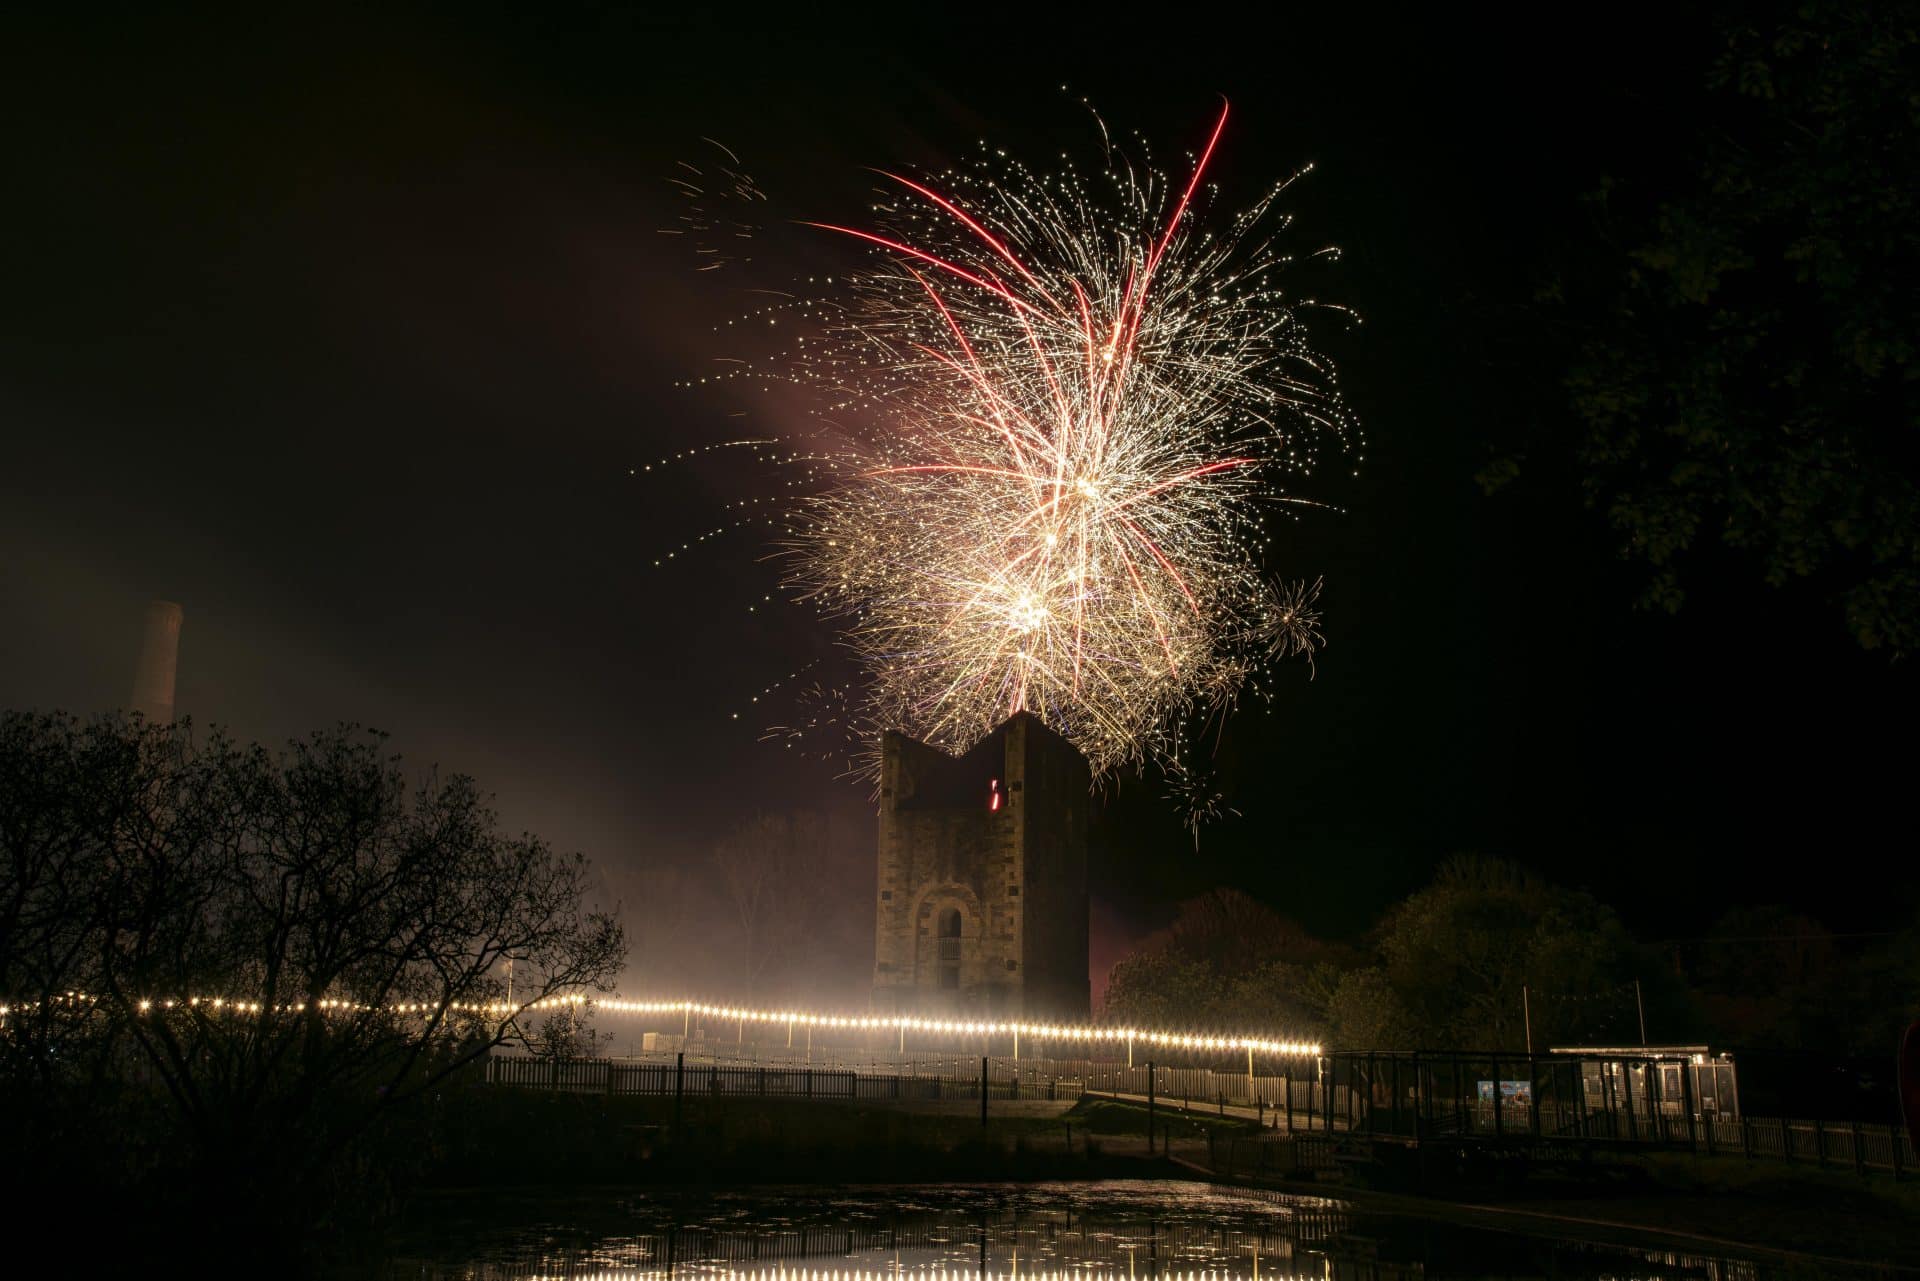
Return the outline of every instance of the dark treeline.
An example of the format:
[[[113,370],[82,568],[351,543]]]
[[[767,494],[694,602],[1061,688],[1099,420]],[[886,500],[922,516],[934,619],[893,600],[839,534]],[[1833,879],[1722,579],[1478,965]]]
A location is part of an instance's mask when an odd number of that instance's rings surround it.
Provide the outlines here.
[[[497,1043],[541,1037],[529,1020],[462,1008],[500,1000],[519,1010],[552,994],[609,983],[624,963],[624,937],[608,915],[592,910],[585,860],[500,831],[481,793],[464,777],[410,779],[376,734],[348,727],[316,734],[277,751],[116,715],[84,724],[66,716],[5,713],[0,716],[0,1085],[7,1120],[9,1203],[17,1222],[58,1221],[82,1188],[88,1209],[130,1232],[168,1230],[184,1221],[218,1224],[218,1249],[296,1265],[304,1253],[388,1214],[410,1175],[432,1156],[423,1116]]]
[[[1585,203],[1590,225],[1543,260],[1538,290],[1523,319],[1540,337],[1527,345],[1535,370],[1552,372],[1547,402],[1479,479],[1491,490],[1518,478],[1571,480],[1614,536],[1619,552],[1643,571],[1641,605],[1671,611],[1721,573],[1799,587],[1824,626],[1842,625],[1860,646],[1898,657],[1920,646],[1920,473],[1913,444],[1920,407],[1914,292],[1895,283],[1920,271],[1920,210],[1911,171],[1920,118],[1910,87],[1920,70],[1920,38],[1910,6],[1840,0],[1720,8],[1701,64],[1672,103],[1690,125],[1594,183]]]
[[[1860,937],[1839,936],[1788,907],[1736,907],[1694,939],[1636,940],[1612,909],[1588,893],[1558,886],[1503,860],[1463,856],[1447,862],[1429,885],[1389,909],[1358,946],[1322,942],[1262,903],[1236,890],[1219,889],[1183,904],[1174,922],[1112,970],[1106,1016],[1128,1022],[1273,1028],[1339,1048],[1516,1050],[1574,1044],[1640,1044],[1642,1009],[1650,1043],[1707,1043],[1807,1055],[1891,1057],[1902,1029],[1920,1014],[1920,919],[1903,931]]]

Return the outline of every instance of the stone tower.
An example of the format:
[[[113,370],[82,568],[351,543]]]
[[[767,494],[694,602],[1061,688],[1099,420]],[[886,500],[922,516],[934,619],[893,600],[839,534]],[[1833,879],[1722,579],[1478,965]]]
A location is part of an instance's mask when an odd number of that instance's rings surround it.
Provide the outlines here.
[[[1090,778],[1087,762],[1075,748],[1028,713],[1018,713],[960,758],[895,733],[884,735],[879,818],[874,1007],[877,1012],[942,1017],[1085,1020],[1089,1015],[1086,829]]]

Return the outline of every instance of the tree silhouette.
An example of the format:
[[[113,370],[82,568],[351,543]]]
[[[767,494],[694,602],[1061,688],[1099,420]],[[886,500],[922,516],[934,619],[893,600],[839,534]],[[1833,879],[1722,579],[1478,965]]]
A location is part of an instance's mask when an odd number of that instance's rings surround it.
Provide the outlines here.
[[[0,873],[9,893],[0,956],[11,1005],[0,1060],[11,1081],[69,1085],[80,1079],[152,1082],[174,1126],[167,1157],[236,1205],[307,1194],[352,1172],[355,1143],[382,1120],[520,1032],[517,1016],[547,997],[609,982],[621,967],[625,945],[612,917],[590,908],[585,860],[557,854],[534,836],[506,836],[469,778],[409,780],[378,734],[349,727],[318,733],[277,753],[212,734],[196,743],[186,722],[167,728],[115,716],[84,725],[64,716],[0,715]],[[514,961],[513,1013],[480,1008],[505,999],[502,961]]]
[[[1596,197],[1600,237],[1572,247],[1568,267],[1547,291],[1562,303],[1556,315],[1576,337],[1565,384],[1577,432],[1570,443],[1587,499],[1621,536],[1621,553],[1649,570],[1642,604],[1674,611],[1717,548],[1776,586],[1802,580],[1831,602],[1860,645],[1906,653],[1920,640],[1920,299],[1908,282],[1920,275],[1920,195],[1911,179],[1912,156],[1920,151],[1920,32],[1905,6],[1816,0],[1725,11],[1695,130],[1676,130],[1671,151],[1643,156],[1639,171],[1608,176]],[[1486,470],[1482,481],[1493,489],[1519,475],[1520,461],[1507,457]]]

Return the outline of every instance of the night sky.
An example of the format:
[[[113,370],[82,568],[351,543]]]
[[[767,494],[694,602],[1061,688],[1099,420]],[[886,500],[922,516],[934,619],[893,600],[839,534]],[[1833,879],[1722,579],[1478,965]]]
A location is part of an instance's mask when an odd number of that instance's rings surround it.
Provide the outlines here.
[[[858,217],[874,166],[938,166],[985,138],[1039,162],[1093,137],[1062,81],[1170,163],[1201,142],[1222,93],[1234,110],[1215,168],[1227,210],[1307,160],[1319,167],[1289,202],[1303,250],[1337,242],[1346,258],[1314,287],[1361,310],[1364,327],[1325,334],[1370,442],[1358,478],[1324,482],[1340,510],[1282,523],[1275,572],[1324,577],[1327,647],[1316,668],[1282,667],[1273,708],[1246,707],[1227,726],[1219,764],[1240,817],[1203,830],[1197,851],[1152,783],[1127,783],[1104,804],[1094,876],[1101,947],[1160,923],[1177,898],[1223,884],[1250,890],[1320,934],[1351,938],[1455,851],[1502,853],[1607,898],[1645,938],[1694,936],[1733,902],[1792,902],[1840,929],[1880,929],[1911,912],[1914,874],[1874,870],[1911,845],[1912,667],[1855,649],[1832,611],[1733,564],[1706,576],[1678,617],[1633,612],[1636,581],[1564,475],[1543,463],[1519,492],[1486,498],[1473,479],[1499,441],[1551,438],[1563,413],[1527,339],[1534,286],[1579,227],[1578,196],[1684,128],[1706,50],[1685,25],[1561,30],[1269,21],[1255,28],[1009,31],[1006,7],[942,29],[676,29],[529,6],[525,14],[235,25],[208,20],[15,31],[6,78],[7,235],[0,237],[0,705],[96,712],[125,699],[146,600],[184,603],[179,708],[248,737],[280,738],[343,719],[382,727],[409,760],[475,774],[511,822],[591,854],[641,923],[653,868],[691,866],[744,811],[820,806],[869,843],[864,790],[757,738],[753,694],[833,645],[805,610],[751,605],[777,587],[756,541],[738,537],[656,571],[654,556],[718,522],[719,503],[768,488],[763,478],[703,463],[664,481],[629,469],[797,412],[784,400],[676,389],[727,348],[709,330],[752,305],[728,271],[697,274],[674,238],[673,163],[719,138],[793,216]],[[847,253],[781,227],[753,247],[762,280],[831,267]],[[850,848],[849,901],[870,894],[869,850]]]

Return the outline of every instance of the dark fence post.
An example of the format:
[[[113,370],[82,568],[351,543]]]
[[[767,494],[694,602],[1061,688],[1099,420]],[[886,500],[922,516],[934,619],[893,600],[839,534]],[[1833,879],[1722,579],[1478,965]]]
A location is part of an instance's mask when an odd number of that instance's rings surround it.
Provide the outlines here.
[[[1743,1111],[1738,1119],[1740,1128],[1743,1158],[1750,1161],[1752,1157],[1752,1148],[1750,1120]]]
[[[1426,1128],[1424,1110],[1430,1104],[1430,1091],[1427,1087],[1424,1065],[1419,1052],[1415,1051],[1411,1059],[1413,1075],[1412,1121],[1416,1148],[1421,1141]]]
[[[1553,1116],[1552,1125],[1554,1134],[1558,1137],[1564,1137],[1568,1135],[1566,1093],[1561,1084],[1561,1070],[1564,1065],[1550,1059],[1546,1063],[1546,1079],[1553,1098]],[[1542,1128],[1537,1123],[1536,1131]]]
[[[987,1127],[988,1121],[988,1058],[983,1056],[981,1060],[980,1094],[981,1100],[981,1122],[983,1130]]]
[[[813,1070],[809,1067],[804,1071],[805,1085],[805,1097],[810,1100],[813,1095]]]
[[[1656,1064],[1649,1062],[1646,1066],[1642,1093],[1649,1115],[1648,1123],[1653,1141],[1657,1143],[1664,1142],[1667,1137],[1667,1124],[1661,1104],[1664,1099],[1664,1093],[1660,1086],[1660,1073]]]
[[[1153,1061],[1148,1061],[1147,1066],[1148,1081],[1147,1102],[1147,1137],[1149,1156],[1154,1151],[1154,1125],[1156,1105],[1156,1073]]]
[[[1826,1150],[1824,1126],[1822,1120],[1816,1116],[1813,1122],[1817,1161],[1823,1168],[1826,1164]]]
[[[1574,1103],[1576,1110],[1576,1133],[1583,1138],[1590,1138],[1589,1123],[1589,1106],[1586,1094],[1584,1066],[1584,1060],[1576,1057],[1571,1064],[1571,1073],[1574,1084]]]
[[[680,1143],[682,1136],[684,1081],[684,1052],[678,1052],[676,1056],[674,1087],[673,1133],[676,1146]]]
[[[1861,1123],[1857,1120],[1852,1123],[1852,1146],[1854,1167],[1857,1174],[1865,1174],[1865,1166],[1861,1127]]]
[[[1888,1129],[1891,1165],[1893,1177],[1897,1183],[1903,1176],[1903,1151],[1905,1136],[1900,1126],[1889,1125]]]
[[[1692,1086],[1692,1075],[1689,1064],[1682,1062],[1680,1073],[1682,1088],[1682,1103],[1687,1119],[1690,1151],[1698,1151],[1698,1135],[1694,1107],[1695,1096]],[[1708,1146],[1711,1152],[1711,1138],[1709,1137]]]

